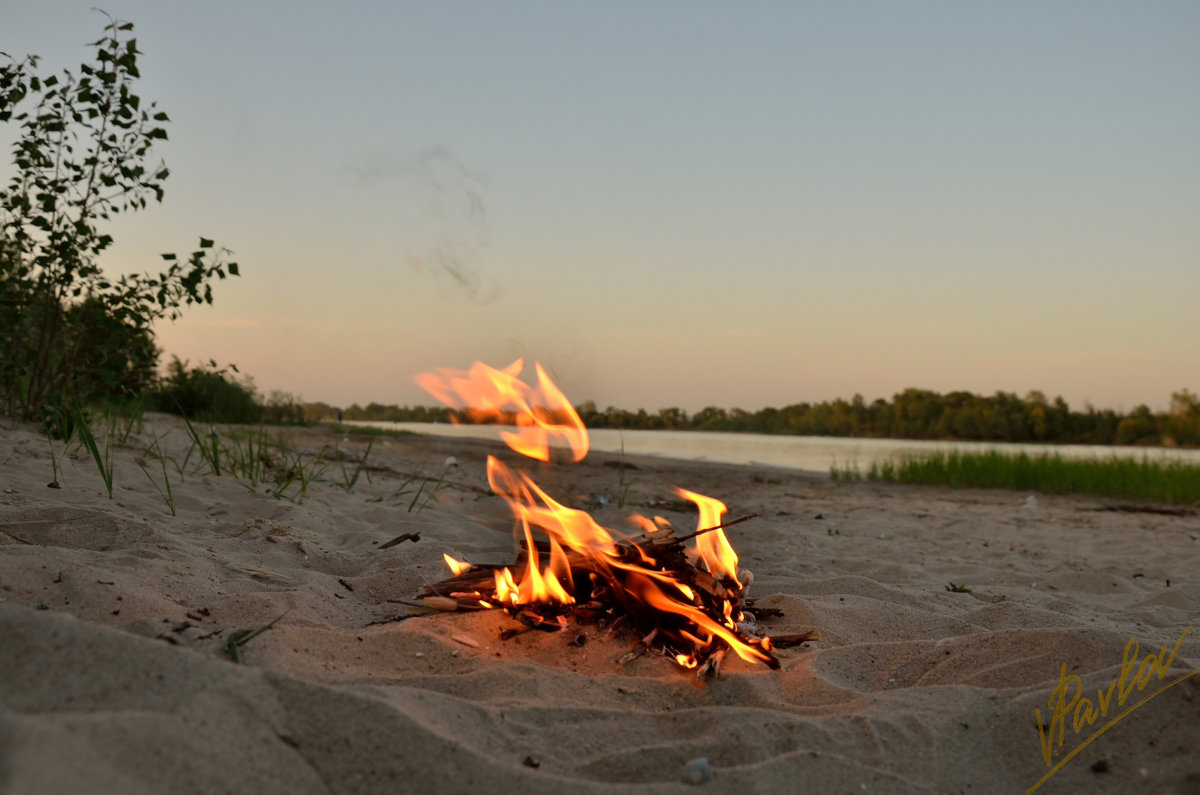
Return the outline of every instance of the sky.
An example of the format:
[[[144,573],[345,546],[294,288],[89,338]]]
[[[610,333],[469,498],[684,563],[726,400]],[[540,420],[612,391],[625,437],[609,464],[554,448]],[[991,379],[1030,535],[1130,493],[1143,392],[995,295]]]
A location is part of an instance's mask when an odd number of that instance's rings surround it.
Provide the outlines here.
[[[431,368],[541,361],[570,399],[631,409],[781,406],[862,395],[869,401],[909,388],[1061,395],[1074,407],[1166,409],[1171,393],[1200,383],[1200,2],[1016,2],[374,2],[105,0],[105,11],[136,26],[142,97],[170,115],[169,140],[155,149],[171,170],[164,202],[111,224],[116,243],[101,262],[111,273],[160,270],[160,252],[189,253],[202,235],[231,250],[243,276],[217,283],[213,303],[155,328],[168,357],[236,364],[264,394],[276,389],[328,404],[433,404],[412,379]],[[41,55],[43,74],[87,61],[106,21],[90,0],[0,0],[0,52]]]

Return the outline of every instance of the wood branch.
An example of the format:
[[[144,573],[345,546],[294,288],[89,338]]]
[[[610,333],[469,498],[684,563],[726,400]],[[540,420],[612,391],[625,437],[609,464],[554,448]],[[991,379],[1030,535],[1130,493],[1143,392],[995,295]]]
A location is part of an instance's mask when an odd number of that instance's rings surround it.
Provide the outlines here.
[[[776,648],[788,648],[800,645],[806,642],[819,640],[819,631],[812,631],[791,635],[770,635],[771,645]]]
[[[757,517],[757,514],[751,514],[719,524],[715,526],[699,530],[685,536],[679,537],[675,539],[681,543],[695,537],[715,531],[724,529],[741,523]]]
[[[420,532],[415,533],[404,533],[382,544],[377,548],[381,550],[387,549],[395,546],[405,541],[409,541],[416,542],[420,540]]]
[[[363,628],[381,625],[403,621],[412,618],[416,617],[421,614],[406,614],[404,615],[399,615],[369,622]]]

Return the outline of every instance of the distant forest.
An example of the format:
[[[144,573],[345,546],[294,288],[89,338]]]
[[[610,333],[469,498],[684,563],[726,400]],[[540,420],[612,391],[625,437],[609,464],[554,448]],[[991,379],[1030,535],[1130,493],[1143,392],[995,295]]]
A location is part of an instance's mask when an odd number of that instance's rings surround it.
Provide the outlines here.
[[[1126,413],[1087,407],[1082,411],[1073,411],[1061,397],[1049,401],[1042,392],[1032,391],[1023,398],[1002,391],[988,397],[960,391],[943,394],[914,388],[895,394],[891,401],[879,399],[867,404],[861,396],[818,403],[803,403],[754,411],[708,407],[692,414],[678,408],[664,408],[652,414],[643,409],[632,411],[611,407],[601,410],[590,400],[575,408],[588,428],[721,431],[820,436],[977,441],[1032,442],[1200,447],[1200,398],[1185,389],[1172,395],[1168,412],[1155,413],[1143,404]],[[470,421],[461,413],[443,407],[403,407],[371,403],[364,407],[356,404],[342,410],[324,403],[306,403],[303,407],[306,420],[337,419],[372,421],[429,422]]]

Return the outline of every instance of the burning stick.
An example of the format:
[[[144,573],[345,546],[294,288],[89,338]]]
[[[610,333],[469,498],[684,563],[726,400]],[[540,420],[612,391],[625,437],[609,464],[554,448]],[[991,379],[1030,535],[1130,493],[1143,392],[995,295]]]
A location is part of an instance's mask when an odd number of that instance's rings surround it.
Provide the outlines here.
[[[451,578],[427,587],[425,601],[455,599],[459,609],[474,610],[501,608],[530,628],[556,631],[565,628],[568,614],[581,622],[607,618],[629,621],[632,628],[646,635],[639,647],[621,659],[622,664],[647,651],[654,640],[681,665],[696,669],[699,676],[717,673],[726,651],[732,647],[741,657],[776,668],[780,667],[767,640],[748,636],[736,623],[742,613],[741,583],[728,577],[715,577],[711,572],[692,563],[681,538],[666,532],[617,544],[617,554],[610,559],[572,551],[564,554],[569,580],[576,583],[571,602],[541,601],[526,602],[502,595],[508,580],[497,572],[511,570],[493,565],[470,566]],[[526,553],[519,558],[513,569],[529,571],[531,557]],[[535,556],[544,543],[534,545]]]

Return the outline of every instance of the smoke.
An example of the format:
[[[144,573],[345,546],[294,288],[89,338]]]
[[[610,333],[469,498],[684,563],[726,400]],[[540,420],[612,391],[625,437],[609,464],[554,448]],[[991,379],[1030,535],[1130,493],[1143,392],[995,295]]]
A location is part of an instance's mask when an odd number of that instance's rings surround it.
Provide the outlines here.
[[[421,151],[412,157],[398,162],[382,157],[372,158],[349,168],[362,184],[380,194],[389,220],[398,233],[397,248],[414,272],[437,283],[440,287],[481,303],[491,302],[501,293],[498,286],[486,284],[479,270],[480,253],[488,244],[483,179],[468,169],[456,155],[447,148],[439,145]]]

